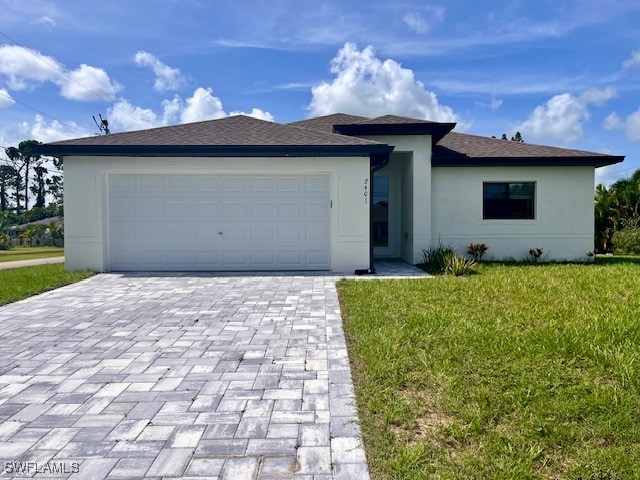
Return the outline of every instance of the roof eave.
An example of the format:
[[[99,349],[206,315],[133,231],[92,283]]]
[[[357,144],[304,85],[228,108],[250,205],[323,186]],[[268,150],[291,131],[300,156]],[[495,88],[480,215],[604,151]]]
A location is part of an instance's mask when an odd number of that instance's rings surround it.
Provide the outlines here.
[[[170,157],[274,157],[278,156],[293,157],[338,156],[367,156],[380,153],[390,153],[394,147],[384,144],[354,145],[235,145],[228,146],[170,145],[62,145],[44,144],[39,147],[40,153],[44,155],[57,156],[122,156],[155,157],[159,156]]]
[[[388,124],[338,124],[333,127],[334,133],[337,133],[351,136],[370,135],[432,135],[434,145],[455,128],[456,123],[434,123],[430,124],[420,123]]]
[[[498,166],[592,166],[596,168],[615,164],[624,161],[625,156],[586,156],[582,157],[572,156],[560,156],[556,157],[474,157],[452,158],[432,158],[432,167],[475,167]]]

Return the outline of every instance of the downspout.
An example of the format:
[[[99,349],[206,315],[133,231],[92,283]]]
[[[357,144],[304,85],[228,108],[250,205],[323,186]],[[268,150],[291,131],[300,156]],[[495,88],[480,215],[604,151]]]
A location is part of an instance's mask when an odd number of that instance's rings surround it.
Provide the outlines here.
[[[369,268],[365,269],[355,270],[356,275],[372,274],[372,275],[376,273],[374,266],[374,254],[373,221],[374,175],[374,173],[388,165],[390,161],[390,153],[383,153],[381,154],[370,154],[370,171],[369,194],[369,213],[370,217],[369,222],[369,235],[370,239],[369,252]]]

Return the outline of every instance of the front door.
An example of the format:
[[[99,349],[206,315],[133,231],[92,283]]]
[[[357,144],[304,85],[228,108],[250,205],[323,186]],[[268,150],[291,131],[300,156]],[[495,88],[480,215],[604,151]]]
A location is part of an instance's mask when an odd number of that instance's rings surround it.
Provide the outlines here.
[[[375,173],[373,181],[373,206],[372,221],[374,252],[374,256],[379,257],[394,257],[398,256],[397,247],[397,236],[396,229],[397,219],[395,214],[397,209],[396,200],[396,193],[395,176],[393,172],[384,170]]]

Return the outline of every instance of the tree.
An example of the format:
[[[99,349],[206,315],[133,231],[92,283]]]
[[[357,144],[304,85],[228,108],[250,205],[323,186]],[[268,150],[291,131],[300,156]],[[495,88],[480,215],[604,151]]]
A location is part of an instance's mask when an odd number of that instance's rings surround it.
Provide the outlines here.
[[[518,131],[513,137],[512,135],[511,141],[517,142],[520,143],[525,143],[520,132]]]
[[[630,178],[621,179],[615,182],[608,188],[601,184],[596,186],[595,199],[595,214],[596,248],[602,252],[610,250],[613,234],[622,229],[629,228],[633,229],[640,227],[640,169],[637,169]]]
[[[12,189],[13,193],[9,198],[14,201],[15,207],[14,209],[16,214],[22,213],[21,208],[21,204],[24,198],[23,191],[23,183],[22,178],[19,172],[14,169],[16,173],[9,181],[9,187]]]
[[[6,154],[12,162],[15,169],[24,177],[24,197],[24,211],[28,211],[29,198],[29,182],[31,170],[31,167],[40,166],[41,162],[41,156],[38,150],[39,141],[34,140],[27,140],[20,142],[17,148],[15,147],[10,147],[4,150]]]
[[[516,132],[514,136],[512,136],[510,140],[519,143],[525,143],[522,136],[520,132],[518,132],[520,131]],[[501,137],[502,140],[509,140],[506,133],[503,133]],[[495,136],[490,137],[495,139]]]
[[[34,207],[41,208],[45,206],[45,198],[47,189],[46,176],[48,172],[47,168],[40,165],[34,166],[34,171],[35,175],[34,180],[35,184],[30,187],[31,192],[36,196],[36,202]]]
[[[10,208],[9,195],[9,189],[13,184],[13,180],[18,174],[14,167],[7,165],[0,165],[0,212],[4,212]]]

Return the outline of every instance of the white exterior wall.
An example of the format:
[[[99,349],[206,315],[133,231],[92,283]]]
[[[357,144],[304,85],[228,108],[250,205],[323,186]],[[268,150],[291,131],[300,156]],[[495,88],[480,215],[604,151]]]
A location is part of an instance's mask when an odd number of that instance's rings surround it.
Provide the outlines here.
[[[594,249],[594,167],[434,167],[432,174],[432,241],[450,244],[462,253],[470,243],[486,243],[489,247],[485,259],[528,258],[529,248],[543,248],[545,260],[587,260],[587,252]],[[482,205],[482,186],[484,181],[526,182],[536,182],[534,220],[483,220]]]
[[[431,241],[432,209],[431,191],[432,177],[431,159],[432,153],[432,135],[376,135],[359,137],[394,146],[394,153],[411,153],[412,158],[404,161],[411,166],[403,168],[403,200],[409,200],[407,192],[412,192],[408,210],[403,205],[403,211],[411,218],[404,218],[403,225],[408,231],[402,231],[401,235],[405,239],[402,244],[402,255],[405,260],[414,264],[422,261],[422,249]]]
[[[281,174],[301,175],[308,174],[327,174],[330,179],[330,194],[333,207],[330,214],[331,246],[331,269],[335,272],[351,273],[357,269],[367,269],[369,265],[369,206],[363,189],[370,173],[368,157],[254,158],[171,158],[119,157],[81,157],[69,156],[64,158],[65,168],[65,192],[64,201],[65,217],[65,261],[67,270],[88,269],[99,272],[106,271],[108,266],[107,226],[107,196],[108,176],[112,173],[132,173],[241,174],[245,173],[274,175]]]

